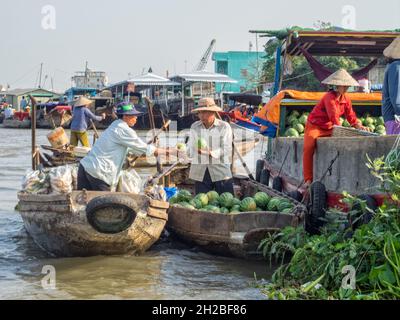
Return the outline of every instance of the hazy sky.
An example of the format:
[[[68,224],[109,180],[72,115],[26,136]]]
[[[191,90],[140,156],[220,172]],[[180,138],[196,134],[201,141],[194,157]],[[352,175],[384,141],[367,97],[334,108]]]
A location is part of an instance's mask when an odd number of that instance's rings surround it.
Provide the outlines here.
[[[185,60],[188,72],[195,66],[213,38],[217,40],[216,51],[248,50],[250,41],[256,44],[255,36],[247,32],[252,29],[279,29],[295,25],[310,27],[318,20],[326,21],[341,26],[344,17],[342,10],[345,5],[354,6],[356,15],[355,23],[358,30],[400,28],[400,0],[339,0],[331,1],[313,0],[291,1],[253,0],[150,0],[144,1],[132,0],[0,0],[1,24],[2,35],[0,43],[0,84],[10,84],[12,88],[32,87],[36,85],[40,62],[44,63],[44,76],[49,75],[44,87],[50,89],[50,78],[54,78],[54,88],[62,91],[71,85],[70,79],[75,71],[83,70],[85,61],[89,61],[90,68],[107,72],[112,83],[128,78],[128,74],[137,75],[150,66],[156,74],[165,75],[167,70],[172,74],[185,71]],[[41,22],[45,17],[41,9],[46,5],[54,5],[56,16],[56,30],[44,30]],[[260,38],[259,45],[261,50],[265,40]],[[213,69],[213,63],[209,62],[209,69]]]

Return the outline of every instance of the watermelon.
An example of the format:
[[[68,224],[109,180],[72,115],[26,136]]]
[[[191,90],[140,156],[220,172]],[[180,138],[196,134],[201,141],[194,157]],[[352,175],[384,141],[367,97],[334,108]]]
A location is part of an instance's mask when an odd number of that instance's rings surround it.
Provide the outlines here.
[[[221,208],[220,211],[220,213],[225,214],[229,214],[230,212],[231,211],[227,208]]]
[[[233,207],[234,203],[234,196],[230,193],[224,193],[220,195],[219,200],[219,205],[222,207],[228,208],[228,209]]]
[[[178,196],[176,195],[174,196],[169,199],[169,203],[173,205],[174,204],[176,204],[180,202]]]
[[[257,205],[254,199],[250,197],[246,197],[248,198],[243,199],[241,203],[240,210],[243,212],[251,212],[256,211],[257,207]]]
[[[220,205],[218,200],[216,200],[209,202],[208,205],[215,206],[215,207],[219,207]]]
[[[276,198],[272,198],[269,202],[267,207],[268,211],[278,211],[278,206],[281,200],[279,199],[281,198],[274,197]]]
[[[192,210],[193,210],[197,209],[189,203],[187,202],[182,202],[178,203],[178,207],[179,205],[180,207]]]
[[[376,125],[378,126],[382,125],[383,126],[384,125],[384,121],[383,117],[380,117],[376,119]]]
[[[293,209],[289,208],[285,209],[280,212],[283,214],[290,214],[291,213]]]
[[[366,118],[365,119],[365,126],[375,125],[373,124],[375,123],[373,118],[369,117],[368,117]]]
[[[194,198],[200,200],[201,204],[202,202],[202,207],[203,207],[207,206],[209,202],[208,203],[208,198],[206,194],[202,193],[199,194]]]
[[[285,135],[285,137],[299,137],[299,133],[293,128],[288,128],[290,129],[286,130]]]
[[[202,202],[198,199],[196,199],[196,198],[192,200],[188,203],[197,209],[201,209],[203,206]]]
[[[214,206],[208,205],[206,206],[201,210],[204,211],[209,212],[220,213],[220,208]]]
[[[299,134],[304,133],[305,129],[303,125],[299,123],[300,124],[298,124],[292,127],[299,133]]]
[[[191,193],[189,191],[185,190],[181,190],[181,192],[180,190],[177,196],[179,201],[180,202],[188,202],[193,198]]]
[[[232,207],[230,211],[230,213],[239,213],[240,211],[240,205],[236,205]]]
[[[201,150],[206,149],[208,146],[207,141],[203,138],[199,138],[197,141],[197,148]]]
[[[294,118],[289,122],[289,125],[293,127],[298,124],[300,123],[298,119]]]
[[[346,120],[344,120],[343,125],[343,127],[347,127],[347,128],[351,127],[350,123]]]
[[[207,196],[210,203],[216,201],[218,201],[219,195],[216,191],[211,191],[207,193]]]
[[[289,200],[284,199],[280,201],[277,208],[279,213],[280,212],[281,212],[286,209],[293,209],[293,204],[288,201]]]
[[[257,207],[264,209],[266,209],[271,198],[270,197],[270,196],[263,192],[259,192],[254,195],[254,199],[257,205]]]
[[[297,110],[295,110],[291,112],[290,116],[292,116],[297,118],[301,115],[300,114]]]
[[[234,198],[233,201],[233,207],[238,206],[240,207],[241,201],[240,199],[236,198]]]
[[[262,212],[265,211],[261,208],[257,207],[256,210],[258,212]]]
[[[186,152],[187,148],[186,149],[186,144],[182,143],[178,143],[176,146],[177,150],[184,152]]]
[[[308,116],[304,114],[299,118],[299,123],[303,125],[304,126],[306,125],[308,118]]]

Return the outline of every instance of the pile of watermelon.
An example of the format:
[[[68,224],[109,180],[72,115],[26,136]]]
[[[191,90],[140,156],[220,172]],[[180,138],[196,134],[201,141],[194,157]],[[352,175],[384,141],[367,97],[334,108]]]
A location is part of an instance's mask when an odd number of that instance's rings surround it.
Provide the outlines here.
[[[199,194],[194,198],[189,191],[183,190],[169,200],[171,205],[194,210],[218,213],[227,214],[239,214],[243,212],[279,212],[284,214],[288,214],[292,212],[295,206],[288,199],[281,197],[272,197],[263,192],[258,192],[252,197],[246,197],[241,200],[235,197],[230,193],[224,193],[220,195],[214,191],[209,192],[206,194]]]
[[[305,127],[309,114],[308,112],[302,113],[296,110],[288,115],[286,119],[286,129],[284,135],[286,137],[303,137],[304,135]],[[380,135],[386,135],[386,131],[384,123],[383,117],[373,117],[368,114],[366,114],[359,118],[363,125],[371,129],[371,132],[376,133]],[[343,127],[351,127],[349,123],[344,117],[340,118],[340,122]]]

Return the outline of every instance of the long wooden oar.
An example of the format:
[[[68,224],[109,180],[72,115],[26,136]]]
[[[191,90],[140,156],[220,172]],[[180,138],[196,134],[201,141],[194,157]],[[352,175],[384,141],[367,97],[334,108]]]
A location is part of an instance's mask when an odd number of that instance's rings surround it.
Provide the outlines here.
[[[245,168],[246,172],[250,179],[255,180],[255,179],[247,165],[244,160],[242,156],[234,143],[232,143],[232,144],[234,151],[238,157],[241,162],[242,166]],[[222,121],[224,121],[221,117],[219,113],[217,111],[217,114],[218,118]],[[235,139],[234,134],[232,137],[233,141]],[[234,160],[233,158],[232,160]]]
[[[94,131],[93,142],[93,146],[98,138],[99,140],[99,134],[95,125],[92,119],[90,119],[90,122],[92,127]]]

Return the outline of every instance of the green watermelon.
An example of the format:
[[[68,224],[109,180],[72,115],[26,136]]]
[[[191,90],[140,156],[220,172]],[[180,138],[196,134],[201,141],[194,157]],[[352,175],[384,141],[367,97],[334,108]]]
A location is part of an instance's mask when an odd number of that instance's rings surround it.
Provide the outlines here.
[[[351,127],[350,123],[346,120],[344,120],[343,124],[343,128],[344,127],[348,128]]]
[[[178,196],[176,195],[174,196],[169,199],[169,203],[173,205],[174,204],[176,204],[180,202]]]
[[[285,209],[280,212],[283,214],[290,214],[291,213],[293,209],[289,208]]]
[[[378,126],[382,125],[383,126],[384,125],[384,121],[383,117],[380,117],[376,119],[376,125]]]
[[[285,137],[299,137],[299,133],[293,128],[288,128],[290,129],[286,130],[285,135]]]
[[[281,200],[279,199],[281,198],[276,197],[274,198],[272,198],[269,202],[267,207],[268,211],[278,211],[278,206]]]
[[[300,123],[298,119],[294,118],[289,122],[289,124],[292,128],[293,127],[298,124]]]
[[[201,209],[203,206],[202,202],[198,199],[194,198],[196,199],[194,199],[189,202],[190,204],[191,205],[197,209]]]
[[[288,201],[289,200],[284,199],[280,201],[277,208],[279,213],[280,212],[281,212],[286,209],[293,209],[293,204]]]
[[[189,191],[185,190],[181,190],[181,192],[180,190],[177,196],[179,200],[179,202],[189,202],[193,197],[191,193]]]
[[[231,211],[227,208],[221,208],[220,211],[220,213],[225,214],[229,214],[230,212]]]
[[[374,124],[375,122],[373,118],[369,117],[365,118],[365,126],[375,125]]]
[[[233,201],[233,206],[239,206],[240,208],[241,200],[237,198],[234,198]]]
[[[299,118],[299,123],[303,125],[304,126],[306,125],[308,118],[308,116],[304,114]]]
[[[219,205],[222,207],[228,208],[228,209],[233,207],[234,203],[234,196],[230,193],[224,193],[220,195],[219,200]]]
[[[257,207],[256,210],[258,212],[262,212],[265,211],[261,208]]]
[[[251,212],[256,211],[257,207],[257,205],[254,199],[250,197],[246,197],[248,198],[243,199],[241,203],[240,210],[243,212]]]
[[[291,112],[290,116],[292,116],[297,118],[301,115],[300,114],[297,110],[295,110]]]
[[[293,128],[300,134],[304,133],[305,129],[303,125],[299,123],[300,124],[295,125]]]
[[[211,202],[218,201],[219,195],[216,191],[211,191],[207,193],[207,195],[209,202]]]
[[[208,205],[206,206],[201,210],[204,211],[209,212],[220,213],[220,208],[214,206]]]
[[[254,195],[254,199],[257,205],[257,207],[264,209],[266,209],[271,198],[269,195],[263,192],[259,192]]]
[[[178,203],[178,207],[179,205],[180,207],[192,210],[193,210],[197,209],[189,203],[187,202],[182,202]]]
[[[199,138],[197,141],[197,148],[201,150],[206,149],[208,146],[207,141],[203,138]]]
[[[215,207],[219,207],[220,205],[218,200],[216,200],[209,202],[208,205],[215,206]]]
[[[236,205],[232,207],[230,211],[230,213],[239,212],[240,212],[240,205]]]
[[[208,199],[207,195],[203,193],[201,193],[199,194],[194,198],[200,200],[202,204],[202,208],[203,207],[207,206],[209,202]]]

